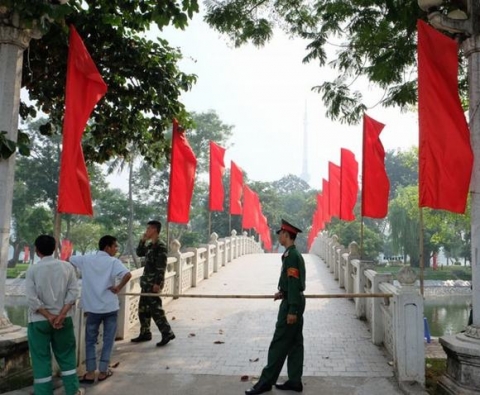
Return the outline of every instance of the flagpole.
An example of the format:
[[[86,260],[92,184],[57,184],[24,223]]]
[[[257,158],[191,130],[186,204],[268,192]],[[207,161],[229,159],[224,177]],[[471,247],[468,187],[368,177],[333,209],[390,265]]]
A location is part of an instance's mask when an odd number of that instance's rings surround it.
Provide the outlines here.
[[[211,226],[212,222],[212,213],[213,212],[209,211],[208,228],[208,236],[207,240],[210,240],[210,236],[212,232]]]
[[[419,217],[420,219],[419,224],[420,228],[419,243],[420,243],[419,250],[419,255],[420,263],[419,261],[420,273],[419,279],[420,281],[420,290],[422,297],[424,294],[424,229],[423,212],[423,208],[421,207],[418,209],[420,210]]]
[[[364,218],[365,217],[361,216],[361,227],[360,232],[361,230],[360,239],[360,259],[363,259],[363,248],[364,230]]]
[[[54,236],[56,243],[56,247],[54,257],[58,258],[60,254],[59,253],[61,249],[61,239],[60,241],[61,233],[61,218],[62,214],[58,211],[58,207],[57,205],[57,210],[54,221]]]
[[[169,239],[170,235],[170,231],[169,226],[170,222],[167,221],[166,228],[166,237],[167,249],[167,253],[170,249],[170,243]]]

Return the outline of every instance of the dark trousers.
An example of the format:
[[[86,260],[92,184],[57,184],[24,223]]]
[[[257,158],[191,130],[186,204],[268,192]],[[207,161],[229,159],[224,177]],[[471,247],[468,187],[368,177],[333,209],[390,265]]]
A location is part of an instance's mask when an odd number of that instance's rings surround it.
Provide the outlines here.
[[[139,319],[141,327],[141,334],[150,333],[151,318],[153,320],[162,334],[168,334],[172,332],[171,327],[168,322],[166,317],[165,312],[162,306],[162,301],[160,297],[152,296],[140,296],[138,312],[139,314]],[[149,287],[148,290],[142,289],[142,293],[146,293],[151,292],[151,287]]]
[[[304,349],[303,338],[303,314],[305,306],[305,299],[303,299],[303,306],[301,306],[301,310],[297,316],[297,322],[294,324],[287,324],[288,305],[286,300],[282,301],[280,306],[273,338],[269,348],[267,364],[263,370],[259,381],[273,385],[277,381],[286,359],[288,358],[287,363],[288,378],[291,383],[301,383],[301,379],[303,374]]]

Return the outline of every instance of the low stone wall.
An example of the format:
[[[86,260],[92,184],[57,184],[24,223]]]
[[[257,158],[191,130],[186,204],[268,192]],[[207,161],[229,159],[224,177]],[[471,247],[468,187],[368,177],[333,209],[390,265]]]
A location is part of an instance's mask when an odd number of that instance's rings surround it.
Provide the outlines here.
[[[425,352],[423,332],[423,298],[415,284],[416,274],[407,266],[399,276],[400,284],[395,285],[392,274],[386,273],[377,273],[374,269],[373,263],[361,260],[357,243],[353,242],[346,248],[339,244],[337,236],[328,237],[326,233],[321,232],[317,235],[312,244],[310,252],[319,256],[325,263],[334,277],[339,283],[339,288],[344,288],[347,294],[391,294],[391,297],[357,297],[351,298],[355,306],[356,317],[365,320],[370,330],[372,342],[377,345],[383,345],[392,357],[397,378],[400,384],[415,382],[423,386],[425,382]]]

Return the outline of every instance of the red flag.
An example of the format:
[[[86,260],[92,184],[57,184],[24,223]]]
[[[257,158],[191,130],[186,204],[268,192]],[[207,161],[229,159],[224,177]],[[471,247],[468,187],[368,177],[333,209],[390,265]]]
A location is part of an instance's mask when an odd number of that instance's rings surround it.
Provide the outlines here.
[[[246,185],[244,185],[243,190],[243,202],[242,229],[251,229],[256,227],[257,223],[257,199],[254,192]]]
[[[236,165],[233,161],[231,161],[230,180],[230,215],[242,215],[242,205],[241,200],[243,188],[243,174],[241,168]]]
[[[223,183],[223,177],[225,169],[224,159],[225,149],[210,141],[210,168],[209,211],[223,211],[224,194]]]
[[[334,216],[338,218],[340,217],[340,179],[341,171],[339,166],[329,161],[329,208],[330,216]]]
[[[89,179],[81,145],[81,139],[87,122],[93,109],[97,103],[106,93],[107,87],[96,67],[80,37],[73,26],[70,26],[70,32],[66,87],[66,102],[63,129],[63,136],[59,182],[58,212],[86,215],[93,215]]]
[[[197,161],[195,155],[186,138],[184,129],[179,126],[177,120],[173,119],[171,163],[169,192],[168,205],[168,216],[167,221],[176,223],[187,224],[189,220],[190,205],[193,193],[196,167]]]
[[[331,219],[330,208],[330,203],[329,198],[330,194],[329,189],[329,181],[322,179],[322,187],[323,205],[324,211],[323,215],[324,223],[329,223]]]
[[[340,211],[340,220],[352,221],[355,219],[354,208],[357,200],[358,188],[358,163],[355,159],[355,155],[350,150],[342,148],[341,151],[341,174]]]
[[[470,143],[469,129],[464,115],[458,94],[458,46],[456,42],[419,20],[417,24],[418,32],[418,97],[419,119],[419,206],[447,210],[458,213],[464,213],[466,206],[473,164],[473,155]]]
[[[383,218],[387,215],[388,209],[388,201],[390,185],[385,166],[385,152],[379,136],[385,125],[364,114],[363,131],[363,158],[362,181],[362,216],[377,218]]]
[[[73,249],[73,244],[70,240],[66,239],[63,239],[61,243],[61,250],[60,259],[66,261],[72,255]]]

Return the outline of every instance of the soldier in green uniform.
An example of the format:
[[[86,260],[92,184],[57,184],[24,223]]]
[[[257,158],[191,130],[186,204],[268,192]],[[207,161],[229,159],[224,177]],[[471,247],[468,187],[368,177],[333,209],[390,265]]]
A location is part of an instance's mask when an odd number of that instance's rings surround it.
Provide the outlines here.
[[[142,293],[160,293],[164,286],[165,274],[167,266],[167,249],[164,243],[159,240],[159,235],[161,228],[161,223],[158,221],[150,221],[144,234],[138,245],[136,252],[138,256],[145,257],[144,267],[144,271],[140,281]],[[167,320],[160,296],[140,296],[138,311],[141,328],[139,336],[130,340],[135,343],[152,340],[152,334],[150,330],[151,318],[155,322],[162,335],[162,339],[156,346],[163,346],[175,338],[175,336]]]
[[[279,243],[286,248],[282,256],[282,267],[278,287],[278,291],[274,296],[274,300],[281,299],[274,336],[269,348],[267,364],[264,368],[258,382],[250,389],[245,391],[245,395],[257,395],[271,390],[274,383],[278,390],[287,390],[299,392],[303,391],[303,385],[301,380],[303,372],[304,349],[303,340],[303,315],[305,308],[305,299],[304,295],[306,274],[304,261],[302,256],[298,251],[294,243],[297,235],[301,230],[282,219],[281,229],[277,231]],[[276,383],[287,357],[288,379],[284,384]]]

